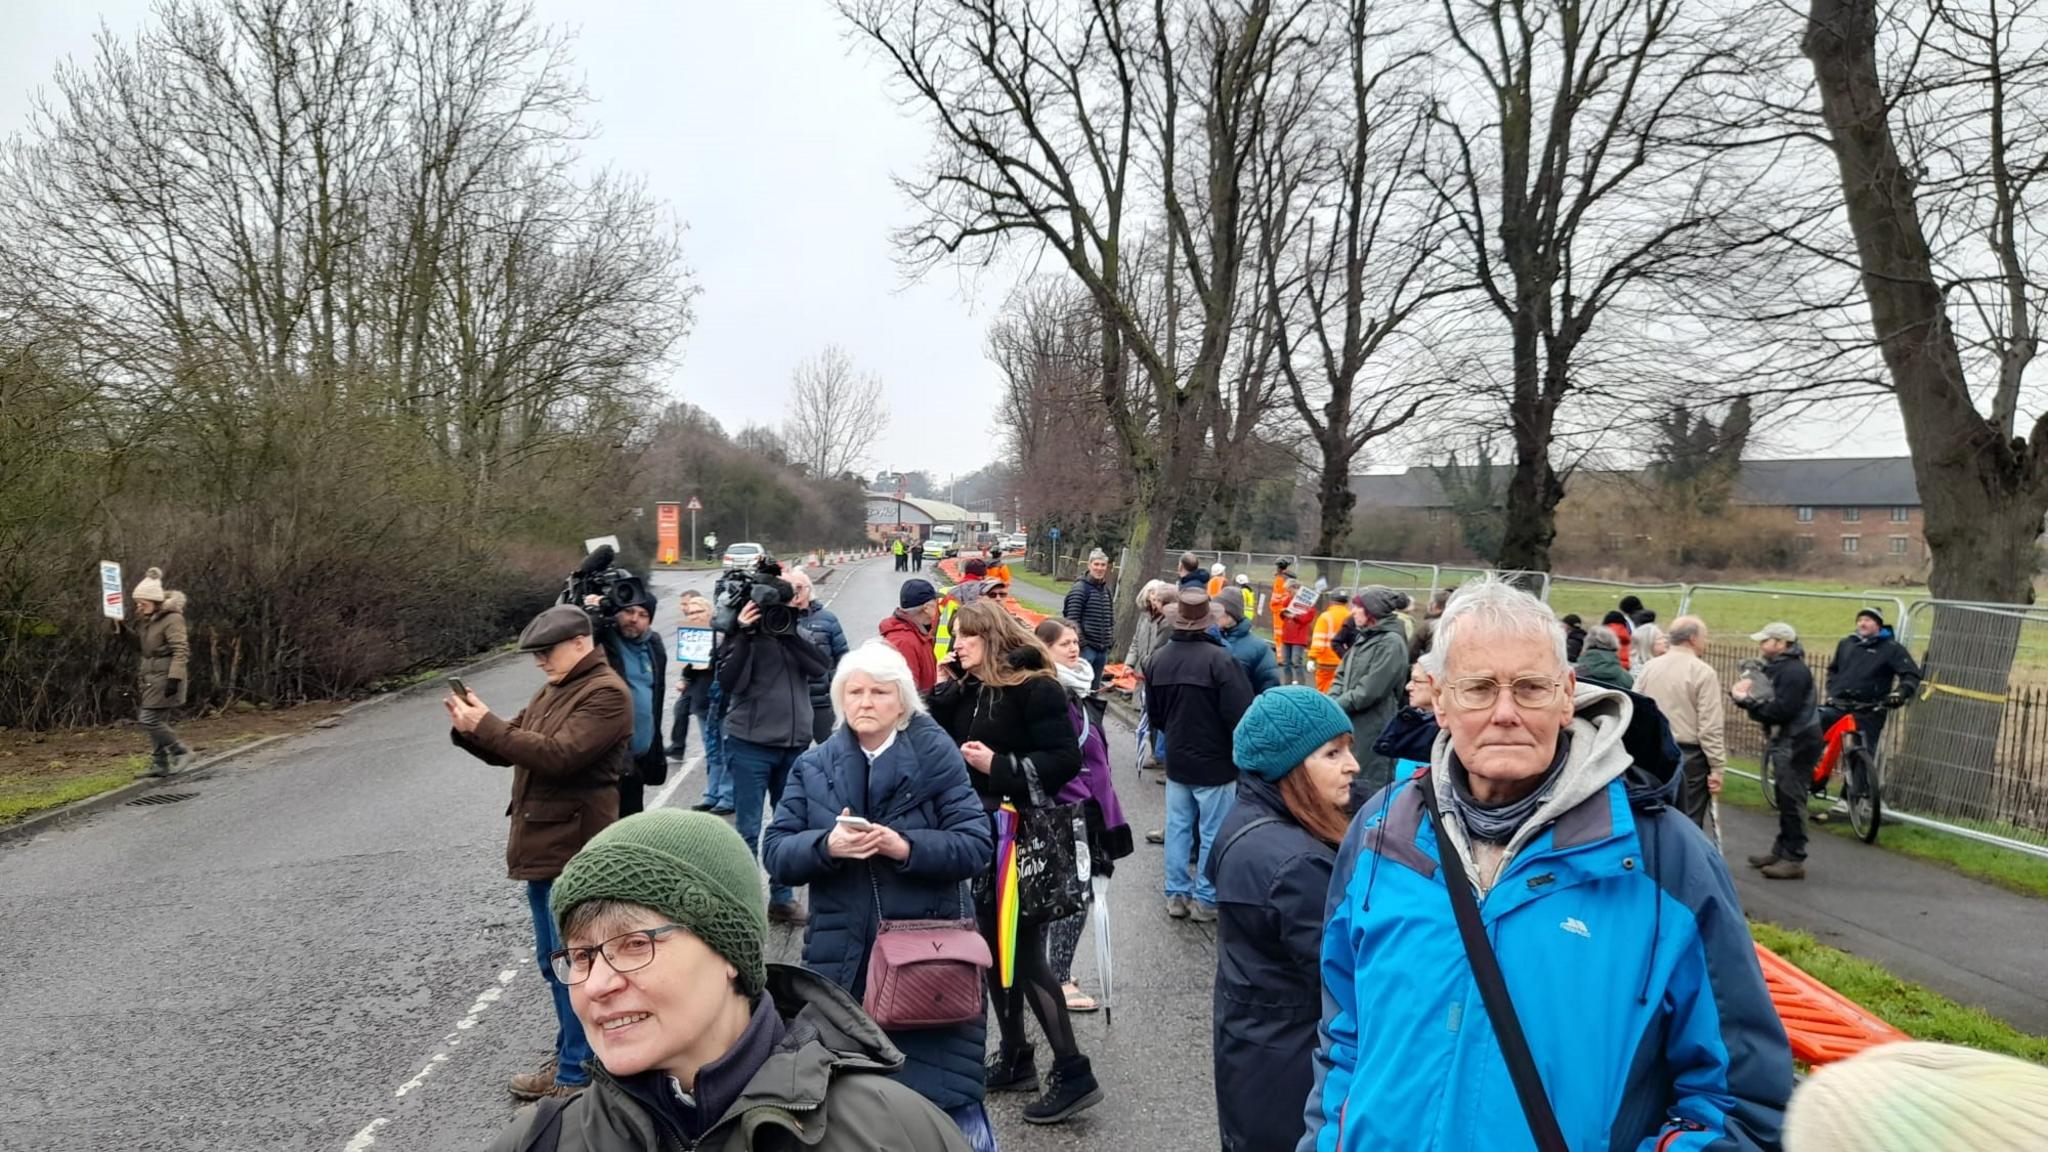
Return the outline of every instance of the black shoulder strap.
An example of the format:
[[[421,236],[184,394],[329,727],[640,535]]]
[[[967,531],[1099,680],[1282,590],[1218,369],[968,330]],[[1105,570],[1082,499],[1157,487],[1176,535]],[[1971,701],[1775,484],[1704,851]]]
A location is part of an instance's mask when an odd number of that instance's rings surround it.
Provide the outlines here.
[[[1438,841],[1440,861],[1467,957],[1528,1124],[1539,1152],[1570,1152],[1553,1111],[1509,993],[1496,955],[1487,937],[1477,903],[1460,854],[1446,833],[1431,773],[1417,776],[1413,786],[1421,788],[1424,806]]]
[[[572,1096],[545,1096],[537,1103],[533,1121],[518,1152],[556,1152],[560,1141],[562,1113],[575,1097]]]
[[[1284,822],[1278,817],[1269,815],[1256,818],[1246,823],[1218,846],[1212,850],[1211,857],[1219,867],[1222,858],[1236,842],[1252,831],[1261,827]]]

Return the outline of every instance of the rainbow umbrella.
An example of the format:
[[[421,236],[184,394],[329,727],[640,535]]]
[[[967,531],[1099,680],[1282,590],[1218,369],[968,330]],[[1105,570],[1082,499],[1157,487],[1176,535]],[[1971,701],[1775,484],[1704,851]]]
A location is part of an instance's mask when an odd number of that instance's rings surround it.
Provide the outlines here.
[[[995,813],[995,911],[997,922],[997,962],[1001,987],[1006,989],[1013,986],[1019,916],[1019,891],[1016,855],[1016,836],[1018,828],[1018,812],[1012,804],[1003,803]]]

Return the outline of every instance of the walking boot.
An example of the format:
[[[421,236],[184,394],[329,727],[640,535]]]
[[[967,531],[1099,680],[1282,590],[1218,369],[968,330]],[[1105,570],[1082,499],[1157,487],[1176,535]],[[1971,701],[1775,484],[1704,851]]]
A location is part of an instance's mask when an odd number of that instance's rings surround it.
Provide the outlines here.
[[[551,1056],[537,1071],[515,1075],[510,1082],[510,1091],[515,1098],[525,1101],[537,1100],[550,1093],[556,1083],[558,1060]]]
[[[1059,1059],[1046,1077],[1047,1087],[1044,1095],[1024,1108],[1022,1115],[1027,1123],[1044,1125],[1060,1123],[1100,1102],[1104,1096],[1087,1057],[1077,1056]]]
[[[164,777],[170,775],[170,767],[167,754],[161,752],[151,759],[150,767],[145,774],[150,777]]]
[[[1763,869],[1779,862],[1779,858],[1769,852],[1761,855],[1751,855],[1747,857],[1747,862],[1752,868]]]
[[[1761,874],[1767,878],[1778,880],[1804,880],[1806,873],[1803,862],[1781,859],[1761,869]]]
[[[1035,1091],[1039,1088],[1039,1078],[1035,1066],[1035,1049],[1028,1047],[1015,1051],[1002,1051],[985,1062],[985,1089],[990,1092]]]
[[[185,770],[197,759],[195,751],[181,745],[171,754],[166,774],[175,774]]]

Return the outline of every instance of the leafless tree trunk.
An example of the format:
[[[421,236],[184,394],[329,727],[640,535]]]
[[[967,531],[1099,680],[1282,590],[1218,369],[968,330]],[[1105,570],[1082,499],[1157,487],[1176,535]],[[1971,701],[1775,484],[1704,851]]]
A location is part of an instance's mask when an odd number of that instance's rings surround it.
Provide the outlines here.
[[[1239,315],[1239,279],[1249,242],[1244,183],[1265,116],[1265,95],[1277,61],[1298,46],[1292,34],[1299,7],[1258,0],[1054,3],[1049,0],[841,0],[840,10],[892,66],[912,105],[931,117],[939,151],[922,174],[902,182],[926,214],[900,237],[907,257],[920,268],[951,260],[986,260],[1011,241],[1042,246],[1057,256],[1103,315],[1100,386],[1109,420],[1130,460],[1139,506],[1129,533],[1142,572],[1162,568],[1168,533],[1190,487]],[[1143,278],[1133,276],[1126,259],[1148,232],[1166,247],[1164,289],[1169,314],[1163,321],[1142,311]],[[1188,357],[1178,355],[1178,306],[1184,298],[1192,310]]]
[[[859,470],[867,461],[872,444],[886,429],[890,413],[883,399],[881,379],[871,374],[861,375],[846,352],[837,345],[828,345],[815,357],[801,364],[794,372],[783,438],[793,462],[807,469],[814,478],[833,479]]]

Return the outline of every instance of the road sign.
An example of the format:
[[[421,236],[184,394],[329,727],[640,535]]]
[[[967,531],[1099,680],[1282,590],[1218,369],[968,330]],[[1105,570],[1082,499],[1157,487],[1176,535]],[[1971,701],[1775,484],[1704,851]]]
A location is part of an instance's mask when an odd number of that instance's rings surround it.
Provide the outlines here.
[[[680,516],[681,506],[673,502],[658,502],[657,507],[657,564],[677,564],[680,559]]]
[[[125,604],[121,568],[118,563],[102,561],[100,567],[103,616],[117,621],[125,619]]]
[[[1058,541],[1061,537],[1061,532],[1059,528],[1053,527],[1048,530],[1048,537],[1054,541]]]
[[[702,510],[702,506],[698,497],[693,495],[687,502],[686,509],[693,512]]]

